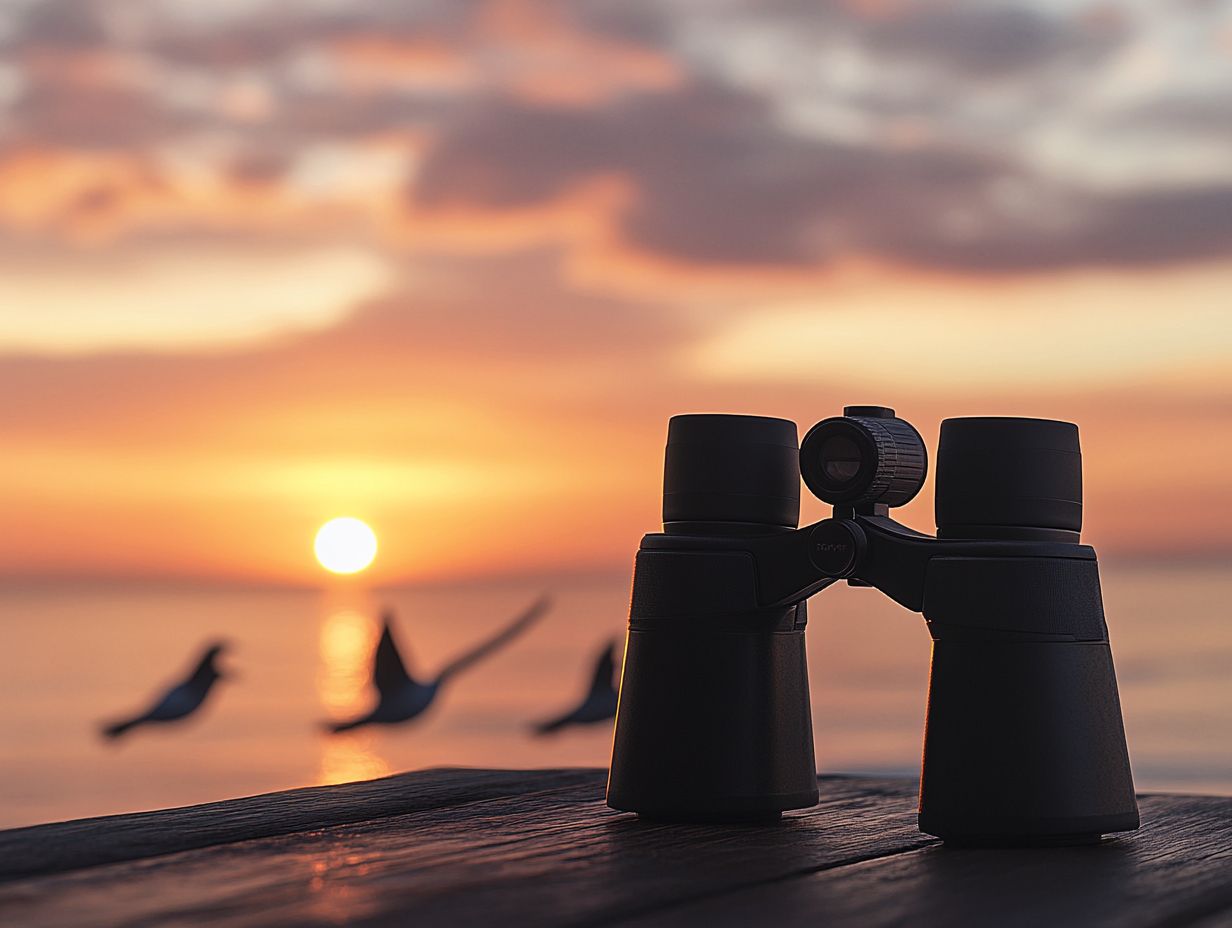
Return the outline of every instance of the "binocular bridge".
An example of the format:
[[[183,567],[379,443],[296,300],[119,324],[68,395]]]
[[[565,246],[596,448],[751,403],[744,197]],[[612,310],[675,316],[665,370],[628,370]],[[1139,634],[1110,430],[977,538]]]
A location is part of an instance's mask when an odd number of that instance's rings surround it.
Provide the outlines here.
[[[914,613],[922,611],[928,566],[935,558],[1055,558],[1096,561],[1095,549],[1088,545],[1059,542],[970,539],[944,539],[922,534],[887,517],[857,515],[847,518],[829,518],[796,530],[749,536],[649,534],[642,539],[641,551],[663,550],[726,551],[747,553],[755,563],[757,605],[761,608],[796,604],[843,578],[853,585],[874,587]]]

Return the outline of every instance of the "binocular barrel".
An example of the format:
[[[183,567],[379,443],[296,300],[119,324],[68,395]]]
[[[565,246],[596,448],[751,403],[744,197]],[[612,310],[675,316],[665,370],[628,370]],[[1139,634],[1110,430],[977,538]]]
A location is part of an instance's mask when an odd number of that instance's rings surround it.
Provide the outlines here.
[[[943,421],[938,454],[936,513],[939,538],[1073,542],[1073,556],[1043,557],[1025,546],[1021,557],[935,558],[929,564],[923,607],[933,641],[919,815],[921,830],[955,842],[1005,844],[1062,844],[1098,840],[1101,834],[1137,828],[1138,815],[1095,558],[1081,556],[1082,477],[1078,429],[1073,423],[1026,418],[962,418]]]
[[[791,531],[799,520],[799,473],[796,425],[788,420],[747,416],[698,415],[673,417],[669,427],[664,486],[664,526],[671,548],[639,550],[636,561],[627,642],[608,791],[608,805],[657,819],[718,821],[775,818],[784,810],[812,806],[818,797],[804,639],[805,603],[769,608],[758,606],[751,560],[739,552],[708,552],[695,537]]]

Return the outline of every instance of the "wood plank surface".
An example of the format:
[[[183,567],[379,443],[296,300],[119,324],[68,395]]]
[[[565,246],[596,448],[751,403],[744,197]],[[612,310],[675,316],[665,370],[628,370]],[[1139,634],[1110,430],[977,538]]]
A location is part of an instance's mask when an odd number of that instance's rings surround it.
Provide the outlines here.
[[[152,856],[435,809],[513,794],[531,787],[543,789],[576,784],[594,785],[601,777],[594,769],[576,770],[511,771],[438,768],[338,786],[313,787],[153,812],[107,816],[0,831],[0,883],[21,877]]]
[[[303,790],[180,810],[88,820],[0,833],[0,912],[6,925],[326,925],[587,925],[768,924],[889,925],[894,924],[1219,925],[1232,910],[1232,798],[1143,796],[1144,830],[1088,848],[1024,851],[953,851],[916,830],[914,780],[822,777],[820,806],[786,816],[777,827],[655,826],[605,808],[602,771],[453,771],[435,770],[361,784]]]
[[[680,924],[743,925],[756,923],[761,912],[773,910],[775,927],[816,926],[821,912],[827,924],[942,926],[967,925],[1030,926],[1132,926],[1232,925],[1232,799],[1149,795],[1140,797],[1143,826],[1137,834],[1108,838],[1097,846],[1049,849],[983,850],[930,846],[864,863],[701,900],[628,922],[641,928]]]

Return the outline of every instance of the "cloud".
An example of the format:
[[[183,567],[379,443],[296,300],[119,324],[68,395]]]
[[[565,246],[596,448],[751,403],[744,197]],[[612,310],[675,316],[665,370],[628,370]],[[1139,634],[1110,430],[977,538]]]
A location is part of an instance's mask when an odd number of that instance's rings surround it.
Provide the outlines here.
[[[830,289],[824,304],[773,306],[732,319],[686,350],[687,363],[700,377],[722,381],[794,384],[843,382],[853,389],[927,390],[954,394],[1029,393],[1038,399],[1083,390],[1122,388],[1169,371],[1208,370],[1232,355],[1232,319],[1213,295],[1232,287],[1232,268],[1208,265],[1200,269],[1122,273],[1080,271],[1046,277],[1022,276],[1007,280],[976,282],[962,278],[932,279],[909,275],[851,282]],[[835,350],[836,346],[866,346],[866,350]]]
[[[374,449],[390,443],[386,420],[380,418],[379,431],[366,432],[362,409],[412,410],[426,404],[461,408],[472,402],[492,413],[569,418],[590,416],[597,397],[635,392],[627,380],[635,370],[651,394],[656,388],[648,373],[664,366],[701,324],[651,303],[563,291],[553,272],[555,257],[549,253],[496,258],[419,261],[375,296],[348,302],[324,274],[332,263],[368,288],[374,268],[346,252],[261,254],[232,250],[200,255],[206,274],[179,285],[175,279],[199,254],[168,251],[160,263],[139,258],[122,268],[110,255],[77,262],[69,276],[89,280],[104,313],[108,303],[134,291],[131,271],[144,271],[172,285],[153,288],[136,309],[151,316],[180,299],[204,302],[218,319],[199,318],[210,313],[167,313],[150,330],[179,327],[187,345],[168,337],[159,351],[151,344],[134,353],[117,326],[113,343],[90,352],[31,357],[12,349],[0,357],[0,393],[25,397],[24,403],[5,406],[2,423],[7,435],[128,434],[133,441],[162,442],[167,422],[185,418],[214,424],[226,435],[231,425],[254,424],[253,441],[273,452],[287,436],[274,437],[280,428],[313,430],[316,412],[336,407]],[[304,314],[325,300],[277,300],[317,288],[329,296],[334,325],[314,325],[312,318],[279,316],[276,307],[301,306]],[[287,323],[280,338],[236,338],[249,325]],[[229,333],[230,344],[194,351],[193,339]],[[227,301],[239,303],[249,312],[233,313]],[[246,283],[262,284],[249,297]],[[200,295],[184,295],[195,284]]]
[[[468,207],[492,217],[554,201],[592,177],[613,176],[627,180],[632,203],[612,215],[619,227],[599,245],[690,264],[699,269],[778,265],[806,270],[855,255],[915,265],[974,271],[1022,271],[1196,260],[1232,255],[1232,183],[1119,192],[1090,191],[1039,175],[1000,154],[939,144],[895,146],[842,143],[796,137],[779,130],[759,99],[711,86],[695,86],[690,92],[597,111],[556,111],[500,104],[476,112],[428,150],[409,195],[415,214],[429,221],[435,209]]]
[[[704,86],[682,95],[596,112],[562,112],[501,105],[482,110],[430,149],[409,195],[415,208],[468,205],[494,210],[522,208],[558,197],[562,191],[598,174],[628,178],[637,199],[623,220],[623,239],[636,248],[696,263],[813,264],[826,259],[828,250],[859,245],[888,210],[909,226],[917,213],[949,205],[965,190],[973,191],[995,176],[996,167],[975,156],[885,152],[792,138],[778,131],[757,99]]]
[[[1119,196],[1075,194],[1067,208],[1078,212],[1075,221],[1031,235],[1031,230],[1007,226],[979,226],[972,230],[970,242],[949,246],[942,240],[926,238],[903,242],[902,254],[919,262],[960,269],[1013,270],[1045,270],[1078,266],[1124,267],[1129,268],[1232,257],[1232,182],[1225,184],[1134,192]],[[1053,196],[1064,197],[1063,191],[1056,191]]]
[[[187,149],[149,153],[22,145],[0,150],[0,235],[55,245],[106,247],[168,235],[208,240],[217,234],[260,235],[270,244],[300,243],[308,235],[330,244],[378,224],[392,225],[400,191],[415,166],[424,142],[413,135],[395,135],[307,146],[292,155],[254,149],[206,157]]]
[[[369,252],[352,248],[315,246],[294,250],[196,247],[191,254],[141,252],[124,260],[80,257],[73,261],[0,262],[0,353],[38,353],[67,354],[122,350],[202,351],[306,330],[331,328],[347,316],[354,305],[386,289],[392,280],[390,268]]]
[[[915,59],[980,81],[1032,73],[1041,68],[1090,66],[1117,47],[1127,34],[1117,18],[1063,19],[1026,6],[998,6],[981,2],[961,5],[928,3],[908,6],[901,15],[876,18],[856,26],[863,33],[870,48],[889,57]]]
[[[607,287],[793,276],[810,279],[851,258],[975,272],[1010,272],[1203,260],[1232,254],[1225,214],[1232,176],[1232,140],[1200,124],[1227,85],[1211,78],[1212,52],[1138,14],[1066,13],[1041,5],[948,3],[923,7],[774,4],[437,3],[409,8],[369,0],[343,6],[233,5],[209,16],[172,5],[36,4],[7,40],[23,86],[9,107],[11,130],[0,146],[0,221],[19,233],[100,241],[152,234],[258,230],[267,237],[377,233],[385,247],[451,253],[558,246],[573,277]],[[1140,75],[1147,52],[1206,64],[1185,79],[1187,106],[1151,116],[1179,92],[1160,79],[1155,89]],[[338,180],[364,174],[375,148],[391,155],[380,187]],[[356,167],[321,183],[320,153],[349,151]],[[1131,151],[1110,143],[1128,122],[1155,120]]]

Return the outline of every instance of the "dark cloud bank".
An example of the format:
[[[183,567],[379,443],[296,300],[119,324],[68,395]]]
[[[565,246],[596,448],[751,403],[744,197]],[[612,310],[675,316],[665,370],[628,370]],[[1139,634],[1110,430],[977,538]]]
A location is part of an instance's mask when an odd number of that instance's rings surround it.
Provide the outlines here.
[[[276,181],[299,146],[414,125],[432,138],[425,162],[404,195],[419,216],[449,205],[499,210],[540,204],[595,175],[615,174],[630,180],[637,196],[617,231],[623,245],[697,265],[814,266],[851,252],[919,265],[978,271],[1027,271],[1090,265],[1127,266],[1225,257],[1232,254],[1232,178],[1133,184],[1110,193],[1032,167],[1010,150],[930,134],[910,142],[828,138],[793,131],[782,121],[772,95],[733,86],[713,71],[693,71],[677,90],[623,96],[592,107],[535,106],[488,89],[443,99],[385,87],[361,92],[343,85],[308,91],[285,80],[286,61],[340,37],[377,36],[393,42],[429,39],[465,49],[484,3],[441,4],[420,8],[370,0],[314,16],[302,6],[259,4],[249,18],[190,28],[149,14],[138,29],[91,3],[38,4],[8,40],[9,53],[49,48],[70,56],[104,48],[125,49],[186,70],[239,68],[264,73],[276,96],[272,113],[256,125],[228,125],[223,117],[187,114],[168,105],[156,86],[137,91],[62,85],[50,76],[30,85],[11,106],[12,138],[29,143],[144,149],[186,133],[207,130],[230,138],[239,165],[260,165],[263,181]],[[1081,81],[1133,36],[1133,26],[1118,16],[1062,21],[1028,6],[956,5],[905,8],[894,15],[863,17],[842,6],[781,3],[732,6],[750,21],[798,26],[801,35],[838,36],[873,61],[915,62],[940,74],[931,106],[942,110],[954,81],[998,81],[1025,86],[1060,67]],[[686,62],[681,37],[703,12],[694,4],[617,4],[596,1],[550,8],[573,29],[642,45]],[[1213,111],[1211,101],[1189,98],[1184,113],[1138,105],[1139,118],[1155,119],[1159,134],[1212,133],[1192,116]]]

